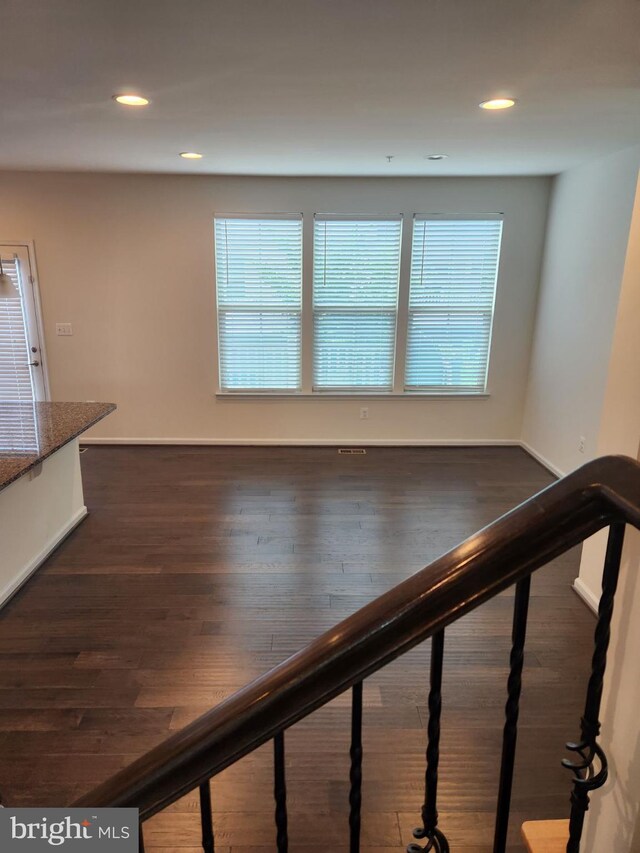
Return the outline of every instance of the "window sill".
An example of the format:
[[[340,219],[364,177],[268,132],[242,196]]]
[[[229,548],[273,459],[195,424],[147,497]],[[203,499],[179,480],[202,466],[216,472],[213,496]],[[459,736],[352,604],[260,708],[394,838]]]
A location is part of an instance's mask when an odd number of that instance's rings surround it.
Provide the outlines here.
[[[491,395],[487,392],[454,392],[448,393],[438,392],[406,391],[398,393],[390,392],[356,392],[352,391],[342,392],[252,392],[248,391],[236,392],[224,392],[218,391],[214,393],[216,399],[230,400],[235,399],[245,400],[249,399],[284,400],[316,400],[329,399],[334,400],[365,399],[384,399],[389,400],[412,399],[459,400],[463,399],[474,400],[489,399]]]

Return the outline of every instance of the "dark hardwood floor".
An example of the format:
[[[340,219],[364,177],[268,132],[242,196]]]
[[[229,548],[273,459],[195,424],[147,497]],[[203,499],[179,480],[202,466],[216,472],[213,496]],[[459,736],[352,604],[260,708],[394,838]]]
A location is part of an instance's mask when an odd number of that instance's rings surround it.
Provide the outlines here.
[[[332,448],[90,447],[81,458],[90,515],[0,614],[0,792],[9,805],[65,805],[324,630],[551,481],[550,475],[519,448],[369,449],[366,456],[341,456]],[[560,765],[565,741],[576,737],[589,668],[594,619],[569,588],[577,572],[578,555],[575,551],[534,575],[512,817],[512,851],[521,850],[517,831],[522,820],[567,816],[570,780]],[[447,629],[440,795],[441,824],[455,852],[490,852],[507,675],[513,595],[510,590]],[[429,648],[425,643],[365,683],[363,848],[370,853],[402,849],[418,821],[422,800]],[[343,695],[287,733],[291,850],[313,853],[347,850],[349,698]],[[212,782],[217,852],[274,851],[271,752],[265,747]],[[192,794],[147,824],[148,849],[192,853],[199,847],[197,796]]]

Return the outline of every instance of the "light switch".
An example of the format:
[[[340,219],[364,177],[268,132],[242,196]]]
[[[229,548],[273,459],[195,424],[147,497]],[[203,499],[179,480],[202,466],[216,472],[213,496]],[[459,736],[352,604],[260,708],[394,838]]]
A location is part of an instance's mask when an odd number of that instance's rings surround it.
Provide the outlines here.
[[[56,323],[56,335],[61,336],[73,336],[72,324],[70,323]]]

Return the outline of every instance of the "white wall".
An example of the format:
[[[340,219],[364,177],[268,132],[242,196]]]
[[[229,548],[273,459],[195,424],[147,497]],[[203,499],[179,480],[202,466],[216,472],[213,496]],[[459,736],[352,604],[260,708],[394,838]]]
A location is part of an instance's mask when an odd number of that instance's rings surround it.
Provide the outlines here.
[[[603,791],[596,793],[586,829],[584,851],[612,849],[619,853],[640,853],[640,729],[638,723],[638,709],[640,702],[640,668],[638,658],[640,641],[640,532],[628,530],[619,590],[616,596],[611,646],[604,693],[602,742],[610,761],[611,777]],[[640,313],[640,186],[639,182],[624,273],[603,413],[599,452],[621,452],[640,459],[640,337],[637,330]],[[600,583],[602,562],[597,542],[585,544],[579,579],[589,588]]]
[[[638,186],[629,235],[629,241],[623,273],[615,322],[595,455],[622,454],[637,458],[640,442],[640,336],[638,332],[640,317],[640,180]],[[576,581],[576,587],[582,596],[593,605],[597,604],[600,594],[603,561],[606,544],[606,535],[602,533],[587,541],[583,548],[579,577]]]
[[[93,436],[124,438],[337,441],[519,440],[550,182],[547,178],[335,179],[286,179],[176,176],[0,173],[0,239],[35,239],[53,399],[115,401],[120,410],[92,431]],[[409,225],[414,212],[505,212],[505,224],[489,381],[490,398],[474,400],[370,399],[370,420],[359,421],[359,400],[216,400],[212,224],[213,212],[302,212],[403,213]],[[55,322],[72,322],[74,337],[54,337]]]
[[[559,471],[569,471],[591,457],[617,452],[639,459],[640,431],[640,202],[640,149],[635,149],[576,168],[556,178],[553,187],[523,431],[524,440]],[[602,742],[610,762],[610,779],[604,789],[594,793],[582,845],[585,853],[608,850],[618,853],[640,853],[640,740],[637,711],[640,695],[637,648],[640,642],[640,534],[629,529],[616,604],[602,712]],[[576,590],[593,606],[598,605],[606,536],[605,532],[585,542]],[[580,454],[576,447],[579,434],[587,438],[586,454]]]
[[[558,471],[567,472],[597,455],[600,424],[634,200],[640,159],[640,149],[636,148],[585,164],[555,178],[552,194],[523,428],[523,440]],[[578,451],[579,436],[586,438],[585,454]]]
[[[609,850],[619,853],[640,853],[640,728],[638,724],[638,708],[640,704],[640,676],[637,651],[640,646],[640,620],[636,617],[640,611],[640,533],[632,529],[627,531],[620,583],[616,597],[611,643],[608,659],[601,716],[603,723],[600,741],[608,758],[610,774],[605,786],[593,794],[591,808],[587,815],[582,847],[584,853]]]
[[[640,178],[638,179],[634,207],[615,323],[597,450],[598,455],[609,453],[624,453],[636,458],[640,441],[640,225]]]

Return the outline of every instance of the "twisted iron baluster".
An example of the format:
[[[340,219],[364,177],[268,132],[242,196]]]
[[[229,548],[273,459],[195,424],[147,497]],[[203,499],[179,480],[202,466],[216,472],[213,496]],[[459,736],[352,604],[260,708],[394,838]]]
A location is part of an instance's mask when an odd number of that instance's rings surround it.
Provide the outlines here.
[[[589,807],[590,793],[604,784],[608,776],[608,765],[606,755],[597,742],[601,726],[599,718],[614,602],[618,581],[625,527],[623,523],[611,524],[608,540],[603,573],[602,592],[598,612],[598,620],[595,632],[595,646],[592,662],[592,670],[588,686],[584,714],[581,721],[581,739],[579,743],[568,742],[566,748],[580,757],[580,761],[562,760],[563,766],[573,772],[574,776],[567,853],[579,853],[585,815]]]
[[[352,713],[350,758],[351,762],[350,771],[350,790],[349,797],[350,811],[349,816],[350,838],[350,853],[359,853],[360,847],[361,814],[362,760],[363,751],[362,746],[363,683],[359,682],[352,687]]]
[[[214,853],[214,836],[211,800],[210,783],[208,781],[199,786],[202,838],[202,845],[204,853]]]
[[[275,818],[277,834],[276,839],[278,853],[288,853],[288,822],[286,796],[285,759],[284,732],[280,732],[274,736],[274,794],[276,806],[275,811]]]
[[[515,596],[512,632],[512,645],[510,655],[510,669],[507,686],[508,696],[505,708],[505,723],[503,733],[502,754],[493,851],[497,853],[504,853],[506,848],[518,730],[519,706],[522,683],[522,676],[531,580],[529,576],[517,583]]]
[[[428,703],[429,716],[427,733],[428,741],[426,753],[425,798],[422,810],[422,826],[413,831],[414,838],[427,839],[427,845],[423,848],[413,842],[407,846],[407,853],[449,853],[450,848],[446,836],[438,829],[437,794],[440,735],[440,723],[442,704],[441,696],[444,646],[444,629],[434,635],[432,639],[431,655],[430,688]]]

